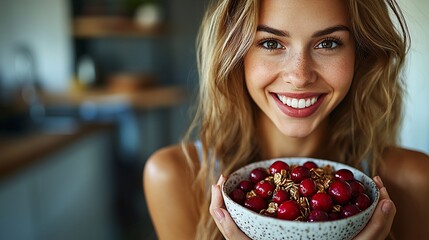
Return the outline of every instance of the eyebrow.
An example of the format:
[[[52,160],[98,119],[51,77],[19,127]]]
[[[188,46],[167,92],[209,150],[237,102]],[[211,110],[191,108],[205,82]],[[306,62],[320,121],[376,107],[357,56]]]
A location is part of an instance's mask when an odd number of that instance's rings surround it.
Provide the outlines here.
[[[345,31],[350,32],[350,30],[347,26],[343,25],[335,25],[337,26],[329,27],[327,28],[313,33],[312,37],[319,37],[333,33],[339,31]],[[290,34],[286,31],[284,31],[277,29],[264,25],[258,25],[257,27],[257,31],[260,31],[270,33],[280,37],[290,37]]]
[[[264,25],[258,25],[257,27],[257,31],[260,31],[269,33],[273,34],[277,36],[284,37],[289,37],[290,35],[289,33],[284,31],[280,30]]]

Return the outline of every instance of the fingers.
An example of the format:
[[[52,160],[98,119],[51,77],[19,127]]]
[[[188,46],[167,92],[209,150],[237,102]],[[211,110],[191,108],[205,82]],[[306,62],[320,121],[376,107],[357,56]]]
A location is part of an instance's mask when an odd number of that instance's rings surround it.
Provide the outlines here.
[[[380,177],[379,176],[375,176],[373,179],[376,184],[376,185],[380,190],[383,186],[384,188],[384,185]]]
[[[396,208],[394,202],[390,198],[386,188],[384,186],[379,175],[373,178],[375,182],[380,191],[380,198],[373,215],[363,231],[362,230],[354,240],[367,239],[385,239],[389,234],[396,212]]]
[[[221,186],[226,180],[226,179],[222,174],[216,184],[217,185],[212,185],[212,196],[210,206],[210,210],[214,209],[223,208],[224,208],[224,204],[221,192]]]
[[[226,210],[224,204],[221,191],[221,187],[222,183],[227,179],[221,175],[218,182],[216,185],[212,185],[212,196],[210,206],[210,212],[217,226],[220,230],[226,239],[235,239],[239,240],[243,239],[249,239],[237,226]]]

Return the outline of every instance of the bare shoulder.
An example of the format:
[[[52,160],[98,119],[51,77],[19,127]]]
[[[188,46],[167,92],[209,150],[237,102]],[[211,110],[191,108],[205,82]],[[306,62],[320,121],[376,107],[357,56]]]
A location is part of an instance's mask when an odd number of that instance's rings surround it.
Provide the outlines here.
[[[386,174],[398,176],[396,177],[402,181],[408,180],[407,184],[426,184],[429,188],[429,157],[427,154],[417,151],[396,147],[389,147],[384,153],[384,162]]]
[[[162,178],[166,180],[166,178],[172,179],[178,175],[189,170],[189,165],[186,158],[184,151],[180,145],[172,145],[158,150],[152,154],[146,162],[144,172],[144,174],[155,177],[159,179]],[[194,160],[195,158],[195,150],[190,146],[187,148]]]
[[[196,198],[194,193],[191,187],[194,180],[194,176],[191,171],[191,165],[198,167],[198,156],[192,144],[188,146],[191,162],[188,163],[185,153],[180,145],[166,147],[161,149],[152,154],[146,162],[143,173],[143,185],[145,198],[158,239],[192,239],[195,232],[195,228],[198,218],[195,208]]]
[[[427,205],[429,198],[429,156],[421,152],[395,147],[391,147],[384,152],[384,162],[383,166],[380,170],[380,174],[391,197],[396,206],[397,210],[392,229],[394,234],[397,239],[425,239],[429,234],[429,217],[429,209]]]
[[[188,146],[188,152],[189,152],[192,164],[189,163],[183,150],[180,145],[172,145],[158,150],[152,154],[146,162],[143,173],[143,181],[145,189],[145,192],[150,190],[155,187],[169,188],[173,185],[176,189],[178,182],[192,182],[193,180],[191,172],[191,165],[197,167],[198,161],[198,157],[195,148],[192,146]]]

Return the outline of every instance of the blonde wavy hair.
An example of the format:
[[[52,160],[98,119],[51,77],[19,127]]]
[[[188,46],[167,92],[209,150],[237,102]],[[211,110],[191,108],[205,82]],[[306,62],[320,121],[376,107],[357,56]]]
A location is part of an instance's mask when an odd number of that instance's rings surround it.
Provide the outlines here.
[[[222,239],[221,235],[209,213],[210,195],[210,185],[215,183],[220,173],[227,175],[236,169],[250,162],[258,161],[260,146],[256,137],[255,117],[257,109],[246,89],[244,78],[243,59],[253,42],[258,22],[259,0],[238,1],[234,0],[218,0],[211,3],[203,19],[197,41],[197,55],[200,83],[198,104],[194,120],[182,142],[183,149],[196,178],[194,188],[199,193],[197,199],[200,218],[197,228],[196,239]],[[396,144],[401,115],[403,92],[403,84],[400,78],[400,72],[403,65],[407,49],[408,31],[402,14],[395,0],[347,0],[352,29],[356,44],[356,59],[355,74],[350,91],[343,101],[330,115],[330,123],[332,127],[332,146],[336,146],[338,161],[357,167],[363,158],[369,160],[372,174],[375,173],[384,150],[388,146]],[[204,146],[202,160],[198,166],[190,158],[187,146],[193,142],[194,133]]]

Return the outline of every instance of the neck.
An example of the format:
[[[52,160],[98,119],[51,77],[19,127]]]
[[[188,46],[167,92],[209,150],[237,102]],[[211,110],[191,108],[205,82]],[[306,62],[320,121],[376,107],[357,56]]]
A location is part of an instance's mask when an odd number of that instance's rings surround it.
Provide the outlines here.
[[[262,159],[270,159],[284,157],[308,157],[326,159],[331,159],[332,155],[329,144],[328,120],[326,120],[319,125],[311,134],[305,137],[293,137],[287,136],[280,132],[272,122],[265,115],[259,119],[262,124],[260,124],[261,128],[257,130],[260,137],[261,135],[261,155]]]

